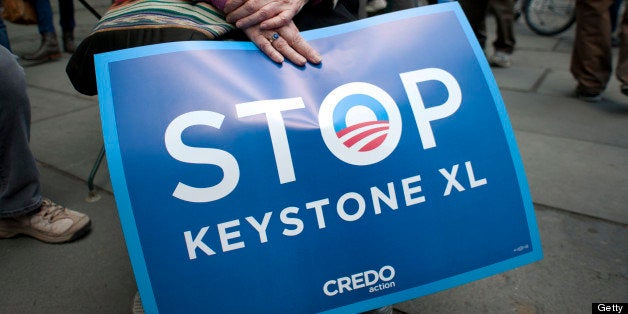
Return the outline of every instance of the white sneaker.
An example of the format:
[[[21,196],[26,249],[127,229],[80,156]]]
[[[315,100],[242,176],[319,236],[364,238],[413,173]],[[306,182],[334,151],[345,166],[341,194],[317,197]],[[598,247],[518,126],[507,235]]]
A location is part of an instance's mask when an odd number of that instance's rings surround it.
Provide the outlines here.
[[[66,208],[55,203],[47,199],[43,199],[40,209],[37,213],[20,217],[0,219],[0,238],[10,238],[20,234],[28,235],[42,241],[52,243],[60,243],[70,241],[78,238],[85,234],[89,229],[91,224],[90,218],[86,215]]]
[[[511,66],[512,64],[510,54],[507,53],[502,51],[496,51],[490,58],[489,56],[489,61],[490,65],[498,67],[507,68]]]
[[[385,0],[369,0],[365,8],[366,12],[372,13],[383,9],[387,7],[387,1]]]

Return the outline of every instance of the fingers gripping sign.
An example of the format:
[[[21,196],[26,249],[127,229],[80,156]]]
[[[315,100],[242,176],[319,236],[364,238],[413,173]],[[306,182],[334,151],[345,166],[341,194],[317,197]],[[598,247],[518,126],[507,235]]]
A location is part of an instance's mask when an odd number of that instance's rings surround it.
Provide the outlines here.
[[[306,62],[310,62],[314,64],[317,64],[321,62],[322,58],[315,49],[311,47],[307,41],[301,36],[295,25],[291,22],[288,26],[277,29],[277,34],[280,36],[271,42],[272,46],[292,62],[298,65],[303,66]]]
[[[290,22],[288,25],[271,31],[263,31],[257,25],[244,30],[247,35],[269,58],[275,62],[280,63],[284,61],[284,57],[296,65],[303,66],[308,62],[315,64],[321,63],[322,58],[318,52],[307,43],[301,36],[293,22]]]
[[[266,37],[264,33],[260,32],[254,35],[249,35],[249,37],[261,51],[267,55],[271,60],[277,63],[283,63],[285,57],[273,47],[271,41]],[[252,29],[250,28],[244,31],[247,33],[250,33],[246,31]]]
[[[271,45],[278,51],[287,58],[293,63],[299,66],[304,66],[307,61],[305,57],[298,52],[299,46],[291,46],[296,43],[298,44],[303,41],[300,35],[294,36],[299,38],[294,38],[279,36],[278,33],[273,33],[271,39]],[[291,34],[287,34],[285,35],[292,36]],[[301,38],[301,40],[298,39]]]

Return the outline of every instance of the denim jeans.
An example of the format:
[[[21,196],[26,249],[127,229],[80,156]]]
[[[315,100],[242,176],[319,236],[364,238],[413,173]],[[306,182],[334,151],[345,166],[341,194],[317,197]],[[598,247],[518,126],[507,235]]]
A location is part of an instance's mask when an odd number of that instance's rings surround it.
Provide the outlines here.
[[[32,0],[38,15],[38,28],[40,34],[49,33],[55,33],[55,28],[53,22],[53,11],[49,0]],[[60,24],[63,32],[71,32],[75,27],[74,11],[73,0],[59,0]]]
[[[6,48],[7,50],[11,51],[10,44],[6,27],[2,18],[0,16],[0,46],[2,46]]]
[[[38,29],[40,34],[51,33],[55,33],[55,29],[53,23],[53,13],[51,5],[49,0],[31,0],[35,7],[37,13],[38,25]]]
[[[41,190],[39,174],[34,157],[29,147],[30,125],[30,103],[26,91],[25,73],[16,60],[13,54],[4,47],[0,45],[0,218],[15,217],[37,210],[41,203]]]

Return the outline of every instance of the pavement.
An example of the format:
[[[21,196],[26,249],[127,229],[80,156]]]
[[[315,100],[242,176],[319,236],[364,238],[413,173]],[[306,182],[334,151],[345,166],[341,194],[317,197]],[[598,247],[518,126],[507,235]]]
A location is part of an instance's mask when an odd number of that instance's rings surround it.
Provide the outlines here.
[[[628,302],[628,98],[620,93],[617,79],[612,79],[601,103],[592,104],[573,98],[575,82],[569,72],[569,60],[574,37],[573,28],[556,37],[543,37],[533,34],[520,20],[515,26],[517,49],[513,56],[513,66],[506,69],[494,68],[493,72],[504,99],[522,157],[532,195],[544,253],[542,261],[458,287],[395,305],[397,312],[417,313],[590,313],[593,302]],[[32,107],[31,145],[41,170],[44,195],[63,205],[86,213],[93,219],[93,229],[87,237],[69,244],[50,245],[25,237],[0,241],[0,313],[130,313],[136,286],[120,225],[106,163],[100,169],[95,179],[99,200],[88,199],[87,178],[102,145],[102,139],[97,98],[81,95],[73,89],[65,73],[65,66],[70,56],[65,53],[61,60],[25,68]],[[14,52],[18,55],[35,50],[40,45],[36,27],[7,24]],[[95,17],[76,2],[77,34],[79,40],[87,35],[96,21]],[[89,1],[101,13],[106,9],[109,0]],[[494,22],[489,19],[489,34],[493,34]],[[59,13],[53,2],[56,18]]]

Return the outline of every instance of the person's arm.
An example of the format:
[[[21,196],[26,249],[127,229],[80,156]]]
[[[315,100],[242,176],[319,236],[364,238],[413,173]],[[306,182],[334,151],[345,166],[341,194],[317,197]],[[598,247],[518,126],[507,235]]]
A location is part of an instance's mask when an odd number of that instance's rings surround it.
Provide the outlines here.
[[[260,24],[263,29],[274,29],[285,25],[292,20],[295,15],[298,14],[305,5],[313,7],[327,7],[332,10],[336,5],[339,0],[222,0],[225,1],[224,11],[227,15],[227,21],[235,25],[239,28],[245,28],[253,25]]]
[[[225,4],[227,0],[209,0],[208,2],[213,5],[220,10],[224,12],[224,10]]]

